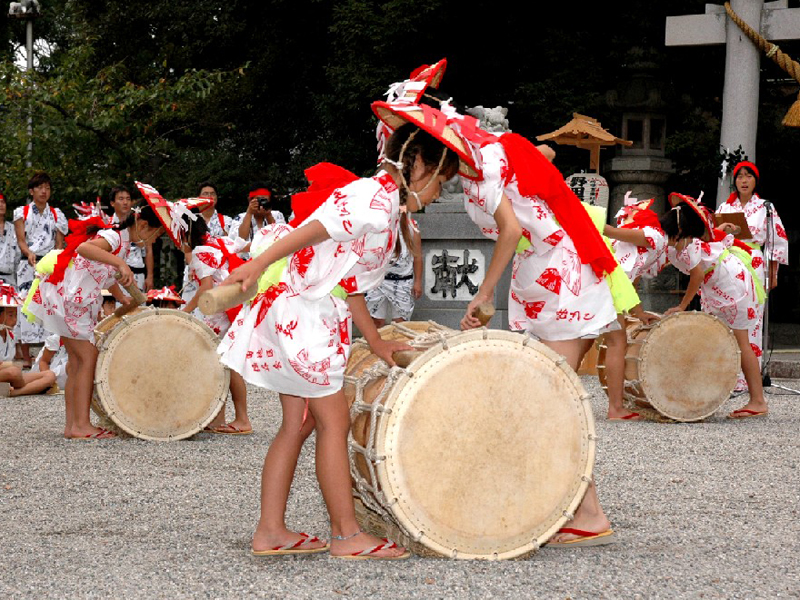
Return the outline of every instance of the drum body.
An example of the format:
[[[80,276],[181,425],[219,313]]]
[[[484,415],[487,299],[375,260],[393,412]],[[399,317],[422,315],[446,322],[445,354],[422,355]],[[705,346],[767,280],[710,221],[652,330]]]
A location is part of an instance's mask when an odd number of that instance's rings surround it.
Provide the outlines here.
[[[647,327],[638,321],[630,321],[627,328],[628,346],[626,355],[624,392],[626,399],[647,402],[661,414],[674,420],[688,422],[701,420],[710,416],[728,399],[735,386],[740,368],[740,350],[732,330],[721,320],[707,313],[693,311],[676,313]],[[598,370],[601,383],[605,387],[605,347],[601,345]]]
[[[216,352],[218,338],[209,327],[194,317],[179,310],[145,308],[120,318],[111,315],[99,323],[95,331],[99,353],[95,374],[95,398],[91,406],[102,417],[107,417],[122,430],[137,438],[163,441],[184,439],[198,432],[214,418],[225,402],[230,382],[230,372],[220,363]]]
[[[390,528],[371,527],[398,536],[400,542],[419,552],[457,558],[504,559],[526,555],[546,542],[570,517],[582,499],[591,477],[595,454],[594,425],[588,394],[562,357],[525,335],[484,329],[461,333],[430,323],[405,322],[381,328],[382,338],[401,340],[424,350],[406,369],[386,367],[361,338],[354,343],[347,368],[344,390],[351,408],[350,458],[355,491],[371,516],[379,516]],[[362,513],[362,525],[370,528]]]

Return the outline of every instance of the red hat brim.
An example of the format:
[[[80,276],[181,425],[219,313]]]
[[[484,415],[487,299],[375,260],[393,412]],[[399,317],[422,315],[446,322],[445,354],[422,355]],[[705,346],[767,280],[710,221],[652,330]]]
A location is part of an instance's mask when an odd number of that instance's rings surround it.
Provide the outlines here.
[[[478,180],[482,179],[482,173],[476,164],[469,145],[453,128],[449,126],[447,116],[442,112],[435,108],[425,104],[421,105],[405,102],[388,103],[383,101],[377,101],[372,103],[372,110],[381,121],[393,132],[405,123],[411,123],[430,134],[456,153],[460,160],[459,173],[469,179]]]

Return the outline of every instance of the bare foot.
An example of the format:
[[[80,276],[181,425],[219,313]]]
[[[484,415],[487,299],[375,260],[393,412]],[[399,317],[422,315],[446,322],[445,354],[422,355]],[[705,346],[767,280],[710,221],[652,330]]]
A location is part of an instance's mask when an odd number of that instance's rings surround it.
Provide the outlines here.
[[[570,528],[598,533],[604,532],[610,529],[611,525],[610,521],[603,515],[596,515],[592,516],[580,514],[574,519],[566,523],[562,528]],[[552,542],[563,542],[575,539],[581,536],[571,533],[557,533],[549,540]]]
[[[326,548],[328,544],[326,540],[311,541],[312,538],[297,532],[294,532],[284,528],[282,531],[270,532],[262,532],[257,529],[253,537],[251,545],[252,551],[256,553],[279,549],[279,548],[292,547],[307,539],[309,541],[298,546],[305,550],[320,549]]]
[[[333,539],[331,542],[331,556],[337,557],[346,556],[352,556],[379,546],[386,545],[386,541],[361,531],[359,534],[344,540],[339,540]],[[402,556],[406,553],[406,549],[400,546],[387,547],[369,553],[369,556],[376,558],[398,558]]]

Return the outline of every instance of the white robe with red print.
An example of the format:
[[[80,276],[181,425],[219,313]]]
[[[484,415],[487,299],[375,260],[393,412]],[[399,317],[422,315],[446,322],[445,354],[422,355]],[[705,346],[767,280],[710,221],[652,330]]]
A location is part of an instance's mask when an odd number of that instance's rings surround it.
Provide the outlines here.
[[[731,203],[725,202],[717,209],[716,213],[732,213],[743,212],[753,236],[753,240],[746,240],[759,246],[752,251],[752,265],[765,288],[769,285],[766,280],[764,253],[765,250],[770,260],[784,265],[788,264],[788,238],[781,220],[773,206],[772,211],[772,231],[768,236],[767,219],[767,211],[764,200],[754,194],[750,201],[743,207],[738,197]],[[757,313],[758,317],[753,326],[748,330],[750,343],[760,363],[763,355],[763,305],[759,305]],[[743,376],[740,376],[740,385],[746,385]]]
[[[646,226],[641,228],[649,247],[641,247],[631,243],[618,240],[612,240],[612,247],[615,258],[631,281],[635,281],[639,277],[652,278],[656,276],[667,262],[667,238],[663,232],[653,227]]]
[[[503,146],[499,142],[487,145],[480,149],[480,163],[484,177],[480,182],[462,178],[467,213],[486,237],[496,240],[499,232],[493,216],[499,205],[503,194],[507,196],[531,246],[514,258],[509,302],[509,325],[511,330],[528,332],[543,340],[566,340],[597,335],[617,318],[610,291],[605,280],[597,277],[590,266],[581,263],[572,241],[558,223],[546,202],[538,197],[525,197],[518,191],[516,175],[507,184],[508,163]]]
[[[223,244],[230,254],[236,255],[247,243],[240,238],[233,239],[226,237],[217,237],[212,240],[212,244],[199,246],[193,249],[191,254],[192,258],[188,268],[189,276],[197,291],[201,280],[211,276],[214,286],[218,285],[228,277],[230,270],[229,264],[220,248],[215,244]],[[205,315],[201,313],[202,319],[217,335],[222,336],[227,332],[231,324],[228,315],[224,312],[211,315]]]
[[[307,398],[331,395],[342,388],[345,368],[350,349],[351,317],[347,303],[331,293],[340,283],[347,293],[364,293],[382,282],[392,256],[399,223],[399,195],[395,183],[388,174],[382,172],[374,177],[357,180],[337,190],[310,216],[306,222],[319,221],[330,235],[330,239],[298,251],[289,257],[287,266],[276,283],[245,305],[219,346],[222,363],[240,373],[247,382],[278,392]],[[253,240],[253,249],[256,254],[293,230],[288,224],[274,224],[261,229]]]
[[[684,249],[679,252],[673,247],[668,248],[668,256],[671,263],[683,273],[688,274],[698,264],[705,273],[700,288],[702,310],[719,318],[733,329],[749,329],[757,318],[759,306],[752,276],[740,259],[730,253],[725,254],[726,250],[732,246],[734,236],[728,235],[722,241],[709,243],[696,238],[691,238]]]
[[[56,284],[50,283],[46,279],[41,282],[29,305],[29,311],[36,316],[46,330],[67,338],[94,341],[94,329],[98,322],[102,304],[102,289],[106,289],[116,283],[114,276],[117,271],[113,266],[90,260],[76,254],[71,265],[66,269],[62,281]],[[107,241],[111,247],[111,252],[124,260],[127,256],[130,246],[128,231],[102,230],[97,235]]]

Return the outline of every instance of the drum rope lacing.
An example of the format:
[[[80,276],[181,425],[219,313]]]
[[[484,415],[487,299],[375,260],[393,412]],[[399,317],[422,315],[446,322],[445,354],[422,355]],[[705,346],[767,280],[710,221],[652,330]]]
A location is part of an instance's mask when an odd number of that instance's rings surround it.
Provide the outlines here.
[[[355,441],[351,430],[348,435],[348,447],[351,455],[350,466],[351,476],[361,499],[366,507],[380,515],[389,522],[396,521],[384,507],[390,507],[397,502],[396,498],[388,499],[383,490],[379,489],[376,469],[376,465],[385,460],[386,456],[378,455],[375,450],[379,415],[391,414],[392,410],[384,406],[384,401],[396,382],[404,376],[412,377],[413,373],[404,368],[397,366],[391,368],[382,360],[367,368],[359,377],[345,375],[345,383],[353,385],[356,391],[355,399],[350,408],[350,419],[353,424],[359,414],[369,413],[370,426],[366,446],[362,446]],[[396,322],[393,327],[413,340],[412,347],[426,350],[439,343],[447,350],[446,338],[449,336],[443,331],[431,331],[421,335],[416,331]],[[367,385],[379,377],[386,377],[381,390],[371,404],[364,402],[364,391]],[[372,484],[368,483],[356,468],[356,462],[352,456],[356,453],[362,455]],[[417,542],[422,538],[424,532],[411,533],[400,525],[402,531]],[[439,326],[432,322],[431,326]]]

